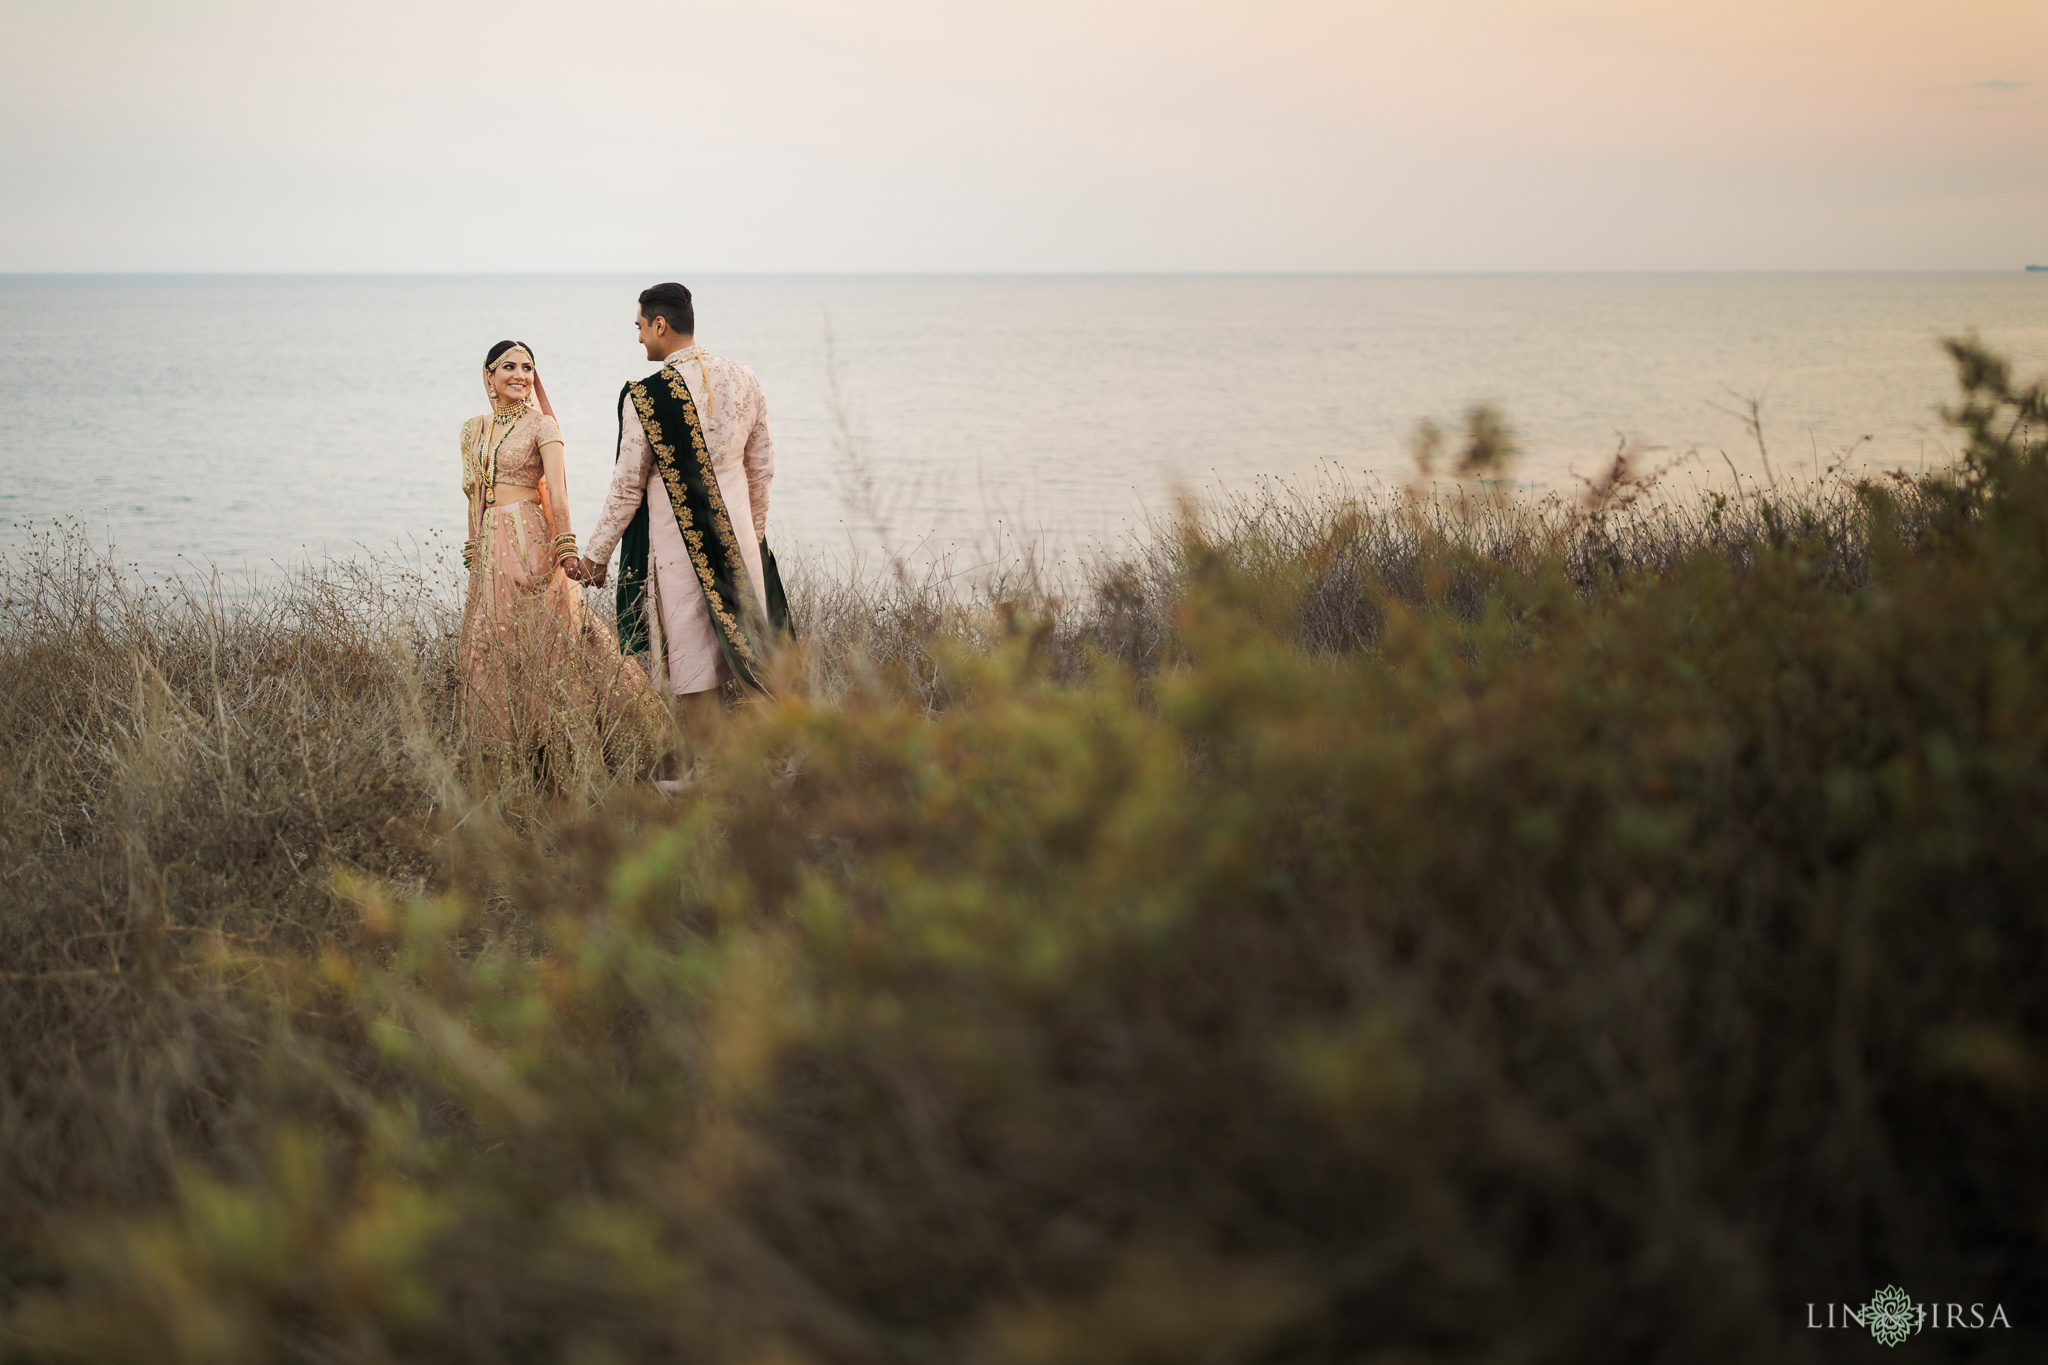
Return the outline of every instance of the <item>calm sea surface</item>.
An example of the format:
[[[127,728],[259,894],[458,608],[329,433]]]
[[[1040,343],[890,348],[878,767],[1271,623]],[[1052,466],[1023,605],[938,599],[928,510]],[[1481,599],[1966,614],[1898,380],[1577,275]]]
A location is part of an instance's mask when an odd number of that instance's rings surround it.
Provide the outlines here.
[[[1067,556],[1129,533],[1179,489],[1243,489],[1263,477],[1399,482],[1408,476],[1407,436],[1421,416],[1451,419],[1477,398],[1503,404],[1524,446],[1516,480],[1531,491],[1574,489],[1625,433],[1675,453],[1704,452],[1675,478],[1718,482],[1765,473],[1726,390],[1759,394],[1778,478],[1806,474],[1867,434],[1858,463],[1916,468],[1943,460],[1946,437],[1935,410],[1951,390],[1937,336],[1974,327],[2031,373],[2048,368],[2048,275],[1890,275],[701,277],[693,280],[702,342],[755,368],[765,386],[778,453],[770,535],[780,552],[832,553],[883,529],[898,547],[982,554],[1027,536]],[[479,370],[487,346],[509,335],[532,345],[568,438],[571,507],[580,532],[592,527],[610,465],[619,385],[649,371],[630,328],[638,277],[0,276],[0,537],[18,543],[22,525],[76,517],[148,573],[211,562],[236,575],[333,555],[460,541],[457,427],[482,406]],[[865,495],[838,416],[869,476]]]

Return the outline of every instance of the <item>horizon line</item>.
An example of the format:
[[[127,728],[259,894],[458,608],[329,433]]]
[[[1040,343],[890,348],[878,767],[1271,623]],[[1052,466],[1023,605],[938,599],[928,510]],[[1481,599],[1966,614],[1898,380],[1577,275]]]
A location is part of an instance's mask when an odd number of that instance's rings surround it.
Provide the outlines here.
[[[2031,261],[2002,267],[1968,266],[1819,267],[1799,266],[1523,267],[1458,267],[1315,269],[1134,269],[1111,268],[903,270],[893,269],[722,269],[686,272],[697,277],[740,277],[1013,278],[1084,277],[1219,278],[1273,277],[1312,278],[1383,276],[1783,275],[2040,274],[2045,267]],[[662,273],[619,269],[518,270],[431,269],[325,269],[228,270],[191,269],[0,269],[0,278],[88,277],[93,278],[481,278],[608,278]]]

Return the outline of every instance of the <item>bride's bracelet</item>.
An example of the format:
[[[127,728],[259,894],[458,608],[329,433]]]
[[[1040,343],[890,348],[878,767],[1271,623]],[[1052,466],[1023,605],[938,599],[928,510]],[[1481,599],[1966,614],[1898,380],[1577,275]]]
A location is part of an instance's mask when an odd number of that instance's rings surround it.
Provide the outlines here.
[[[481,558],[479,540],[471,539],[463,543],[461,554],[462,565],[466,569],[473,569]]]
[[[555,536],[553,540],[556,561],[558,566],[577,556],[578,550],[575,536],[571,533],[565,532]]]

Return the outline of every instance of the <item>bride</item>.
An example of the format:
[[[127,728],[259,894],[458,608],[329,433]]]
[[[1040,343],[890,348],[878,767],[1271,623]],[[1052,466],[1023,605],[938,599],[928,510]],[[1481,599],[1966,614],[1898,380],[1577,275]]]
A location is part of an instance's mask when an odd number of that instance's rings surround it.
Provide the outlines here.
[[[563,569],[576,561],[577,545],[569,520],[561,430],[548,403],[531,348],[507,339],[489,349],[483,371],[490,410],[462,424],[462,488],[468,500],[467,536],[462,555],[468,578],[459,648],[461,701],[471,731],[541,754],[565,738],[573,751],[598,739],[622,705],[648,693],[646,677],[622,657],[615,635],[586,608],[580,587]]]

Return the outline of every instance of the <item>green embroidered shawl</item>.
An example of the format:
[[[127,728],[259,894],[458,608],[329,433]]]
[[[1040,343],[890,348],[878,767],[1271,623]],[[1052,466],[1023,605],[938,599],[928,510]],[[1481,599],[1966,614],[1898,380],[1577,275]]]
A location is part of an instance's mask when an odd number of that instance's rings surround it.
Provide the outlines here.
[[[787,603],[776,564],[764,540],[758,542],[768,613],[764,620],[716,476],[694,404],[679,372],[671,364],[643,381],[627,383],[620,396],[622,446],[625,401],[630,398],[653,452],[654,474],[666,485],[681,536],[706,599],[728,669],[749,686],[760,690],[770,641],[792,636]],[[649,648],[647,577],[650,559],[650,503],[645,500],[621,537],[616,609],[622,650],[629,655]]]

